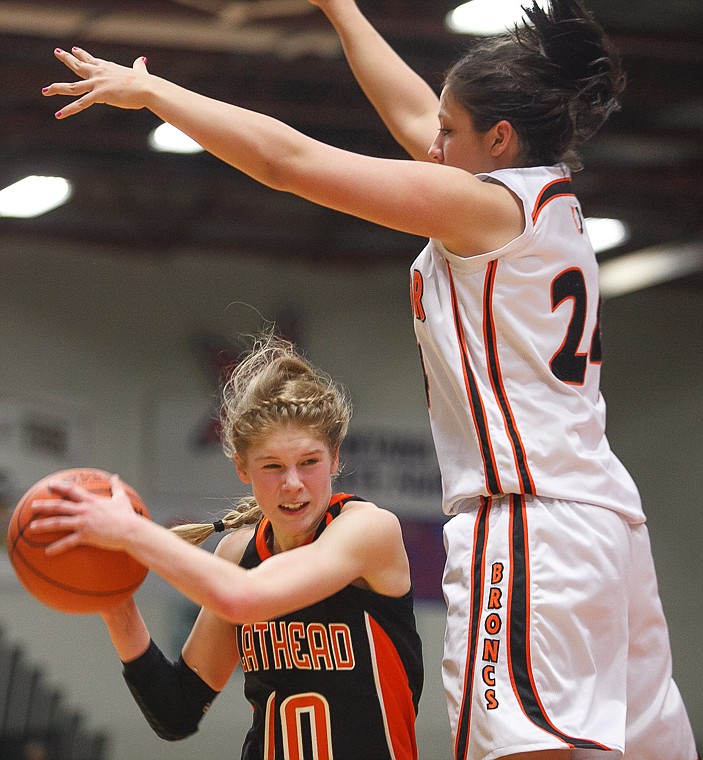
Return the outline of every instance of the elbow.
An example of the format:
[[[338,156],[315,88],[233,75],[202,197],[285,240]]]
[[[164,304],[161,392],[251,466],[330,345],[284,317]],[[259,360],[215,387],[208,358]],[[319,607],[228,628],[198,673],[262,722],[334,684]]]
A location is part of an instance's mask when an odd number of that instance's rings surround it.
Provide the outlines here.
[[[286,163],[282,161],[269,162],[266,167],[266,171],[258,178],[261,183],[274,190],[280,192],[285,192],[295,194],[299,194],[296,188],[296,184],[294,174]]]
[[[240,604],[230,599],[227,603],[213,606],[211,611],[224,621],[237,626],[252,624],[263,620],[268,619],[268,615],[257,612],[257,608],[252,605],[245,602]]]
[[[182,699],[165,706],[169,709],[164,709],[163,703],[153,710],[137,697],[137,702],[145,719],[152,730],[160,739],[170,742],[175,742],[188,738],[198,731],[199,724],[206,710],[200,710],[192,706],[186,706]]]
[[[265,161],[261,164],[259,174],[256,179],[270,188],[277,191],[305,197],[306,177],[306,168],[310,160],[308,155],[302,150],[294,146],[285,148],[281,145],[275,155],[267,157]]]
[[[210,611],[229,623],[235,625],[250,625],[282,614],[287,610],[282,610],[280,603],[276,603],[252,583],[247,582],[248,578],[237,583],[237,588],[220,588],[213,596]]]
[[[163,740],[170,742],[176,742],[187,738],[197,732],[197,728],[191,730],[189,729],[182,729],[170,730],[162,726],[151,725],[152,729],[157,736]]]
[[[241,625],[262,619],[256,616],[256,589],[247,590],[248,583],[240,581],[235,587],[220,586],[212,591],[210,603],[205,605],[220,618],[234,625]]]

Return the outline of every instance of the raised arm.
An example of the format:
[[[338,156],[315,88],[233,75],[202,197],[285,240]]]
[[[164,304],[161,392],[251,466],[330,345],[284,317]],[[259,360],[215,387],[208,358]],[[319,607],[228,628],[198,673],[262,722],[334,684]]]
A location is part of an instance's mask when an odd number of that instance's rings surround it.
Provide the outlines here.
[[[416,160],[428,161],[428,151],[438,127],[438,97],[428,84],[407,65],[381,36],[361,12],[354,0],[308,0],[323,11],[338,34],[349,65],[360,86],[398,143]]]
[[[45,96],[66,95],[76,98],[56,114],[63,119],[100,103],[127,109],[147,108],[188,135],[215,156],[273,189],[294,194],[310,201],[386,227],[422,237],[439,239],[452,251],[465,257],[500,247],[521,231],[522,216],[509,192],[495,184],[483,182],[455,164],[386,159],[345,151],[318,141],[269,116],[209,98],[149,73],[142,58],[130,68],[97,58],[76,47],[71,53],[57,50],[55,55],[79,77],[80,81],[53,84],[43,90]]]

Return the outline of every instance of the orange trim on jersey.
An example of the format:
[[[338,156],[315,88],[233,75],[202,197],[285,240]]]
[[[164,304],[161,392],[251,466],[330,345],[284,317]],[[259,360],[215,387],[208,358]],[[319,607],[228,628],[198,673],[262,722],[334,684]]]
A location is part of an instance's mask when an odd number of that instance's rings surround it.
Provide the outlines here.
[[[447,261],[452,310],[466,391],[479,442],[479,446],[483,462],[484,476],[487,492],[492,495],[502,493],[502,488],[499,477],[485,409],[475,377],[470,364],[469,352],[458,307],[458,302],[451,267]]]
[[[262,561],[273,556],[268,544],[268,535],[270,530],[272,530],[270,522],[268,518],[263,516],[257,526],[255,543],[258,556]],[[327,526],[331,522],[335,515],[330,513],[330,509],[337,506],[342,507],[346,501],[354,498],[354,495],[345,493],[337,493],[332,496],[328,506],[328,510],[324,516],[324,525]],[[319,534],[319,526],[313,535],[308,538],[302,545],[306,545],[313,542]]]
[[[382,713],[389,752],[391,760],[417,760],[418,752],[414,727],[416,717],[411,688],[399,653],[385,630],[366,611],[365,615],[369,640],[369,644],[379,703]]]
[[[267,517],[262,517],[257,528],[256,537],[256,551],[262,561],[273,556],[268,544],[268,534],[270,527],[270,522]]]
[[[513,457],[522,492],[531,494],[535,494],[535,484],[528,465],[527,453],[520,434],[508,397],[503,380],[499,357],[497,335],[495,325],[493,307],[493,297],[498,261],[494,260],[488,264],[484,286],[484,296],[483,327],[487,366],[492,389],[502,415],[513,453]]]
[[[264,739],[264,760],[275,760],[275,725],[276,697],[276,693],[272,692],[267,700],[264,726],[267,727]]]
[[[341,492],[332,495],[329,506],[330,507],[337,505],[343,506],[345,502],[350,500],[356,498],[354,494],[350,494]]]
[[[510,496],[509,547],[510,565],[508,591],[508,624],[506,634],[509,673],[513,690],[521,709],[529,721],[569,747],[602,750],[613,749],[594,741],[571,736],[559,730],[551,721],[541,701],[535,681],[531,660],[530,618],[531,590],[527,510],[524,496],[514,494]]]
[[[574,195],[570,178],[561,178],[546,184],[537,197],[531,216],[533,224],[536,223],[538,216],[547,204],[556,198]]]
[[[491,499],[481,496],[481,502],[474,525],[471,579],[467,637],[467,652],[465,664],[462,698],[455,736],[454,756],[456,760],[467,760],[471,733],[471,718],[473,702],[474,679],[480,638],[480,628],[484,599],[485,575],[486,563],[484,559],[488,540],[489,523],[488,518],[491,506]]]

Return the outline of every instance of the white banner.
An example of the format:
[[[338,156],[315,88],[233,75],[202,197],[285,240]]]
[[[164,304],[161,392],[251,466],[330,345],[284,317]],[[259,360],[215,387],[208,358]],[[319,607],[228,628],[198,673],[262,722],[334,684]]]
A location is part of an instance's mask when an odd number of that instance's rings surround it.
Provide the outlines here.
[[[49,401],[40,402],[9,399],[0,399],[0,487],[7,500],[17,500],[30,486],[43,477],[57,471],[73,467],[85,466],[90,454],[90,419],[84,410]]]
[[[411,515],[434,521],[441,517],[441,479],[431,436],[428,432],[402,428],[386,421],[382,426],[358,423],[355,419],[342,449],[341,463],[342,469],[337,484],[338,490],[353,493],[391,510],[400,515]]]

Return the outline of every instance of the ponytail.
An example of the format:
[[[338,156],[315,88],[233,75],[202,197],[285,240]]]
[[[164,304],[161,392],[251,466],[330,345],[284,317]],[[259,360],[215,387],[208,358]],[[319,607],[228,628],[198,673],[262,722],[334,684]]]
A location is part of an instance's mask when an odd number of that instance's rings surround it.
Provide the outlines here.
[[[625,76],[621,68],[620,55],[602,30],[579,0],[553,0],[546,12],[535,3],[529,8],[524,9],[533,27],[525,27],[516,33],[522,39],[533,38],[535,44],[539,45],[545,56],[554,66],[555,78],[561,81],[566,92],[571,93],[570,106],[574,123],[574,142],[584,142],[597,132],[611,114],[619,109],[619,98],[625,86]]]
[[[221,518],[212,522],[193,523],[173,526],[171,531],[193,545],[199,546],[215,533],[238,529],[250,525],[256,524],[262,517],[261,510],[253,497],[245,497],[240,499],[235,508],[227,513]]]
[[[476,41],[466,55],[453,65],[445,79],[445,86],[471,116],[477,130],[484,132],[501,120],[509,120],[519,137],[522,166],[550,165],[562,162],[574,169],[581,168],[575,148],[592,137],[619,106],[619,98],[625,86],[625,79],[618,54],[601,27],[586,10],[580,0],[552,0],[545,11],[534,2],[524,9],[530,22],[516,27],[510,32]]]

